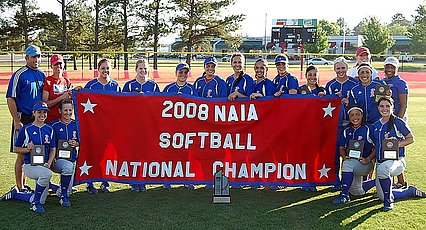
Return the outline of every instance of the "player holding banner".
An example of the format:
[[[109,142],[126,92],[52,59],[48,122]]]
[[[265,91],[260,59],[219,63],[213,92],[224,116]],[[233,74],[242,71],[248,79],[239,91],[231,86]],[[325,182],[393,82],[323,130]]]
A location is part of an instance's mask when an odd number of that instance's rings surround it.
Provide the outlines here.
[[[180,63],[176,66],[176,70],[175,73],[177,78],[175,82],[168,85],[164,88],[163,92],[170,93],[176,93],[177,95],[182,94],[191,95],[195,95],[196,91],[193,85],[187,82],[188,74],[189,76],[190,69],[189,65],[186,63]]]
[[[219,76],[215,74],[217,65],[217,61],[215,57],[209,57],[204,60],[204,68],[205,70],[202,76],[196,79],[194,86],[198,93],[198,97],[213,98],[223,98],[227,97],[227,89],[225,81]]]
[[[244,55],[240,53],[232,54],[230,61],[231,61],[231,65],[234,71],[234,73],[227,78],[226,82],[228,90],[228,100],[233,101],[237,98],[248,97],[252,93],[254,88],[254,84],[253,80],[249,75],[244,72],[243,68],[244,62],[245,64],[245,59]]]
[[[276,91],[274,95],[274,96],[278,97],[282,95],[283,94],[297,94],[299,86],[298,87],[298,82],[297,78],[296,78],[288,72],[288,58],[287,56],[283,54],[278,54],[275,59],[275,63],[277,70],[278,74],[277,75],[274,79],[273,81],[276,87]]]

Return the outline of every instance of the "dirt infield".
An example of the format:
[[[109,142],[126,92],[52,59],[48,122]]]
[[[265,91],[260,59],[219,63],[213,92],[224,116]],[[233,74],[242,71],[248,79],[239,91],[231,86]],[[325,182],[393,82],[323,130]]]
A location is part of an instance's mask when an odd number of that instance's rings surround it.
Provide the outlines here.
[[[411,93],[416,94],[426,94],[426,72],[401,72],[398,74],[405,79],[410,89]],[[68,70],[66,74],[70,78],[74,85],[78,85],[83,86],[97,74],[92,70],[76,71],[72,70]],[[156,73],[152,72],[150,74],[150,78],[155,80],[159,84],[161,89],[166,85],[176,80],[175,74],[173,69],[163,69],[165,70],[160,70]],[[122,70],[121,71],[113,70],[111,76],[123,86],[125,82],[134,78],[135,74],[132,70],[126,72]],[[335,76],[334,70],[326,70],[320,69],[320,84],[324,85]],[[0,92],[5,92],[12,72],[0,72]],[[197,68],[192,70],[188,81],[193,82],[202,74],[203,70],[202,68]],[[229,68],[219,68],[217,73],[225,79],[228,76],[232,74],[232,70]],[[294,74],[298,79],[300,84],[306,83],[305,78],[301,76],[300,70],[291,70],[289,71]],[[275,75],[275,70],[270,67],[269,74],[269,78],[272,79]],[[385,76],[383,72],[379,71],[381,77]],[[253,71],[249,71],[248,73],[253,75]],[[48,70],[45,74],[50,74]]]

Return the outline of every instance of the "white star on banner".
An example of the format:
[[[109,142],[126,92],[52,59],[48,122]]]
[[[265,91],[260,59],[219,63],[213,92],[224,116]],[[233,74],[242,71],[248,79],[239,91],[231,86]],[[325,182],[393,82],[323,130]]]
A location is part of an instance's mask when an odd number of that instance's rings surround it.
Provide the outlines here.
[[[94,113],[94,112],[93,108],[98,104],[91,103],[90,98],[89,100],[88,98],[86,103],[81,103],[81,104],[84,108],[83,114],[84,113],[86,113],[87,111],[91,111],[89,112]]]
[[[90,166],[86,164],[88,163],[85,161],[83,165],[79,167],[81,171],[80,174],[81,177],[83,174],[89,175],[89,174],[88,170],[92,167],[94,166]]]
[[[324,116],[325,118],[328,114],[331,118],[333,116],[332,113],[333,110],[337,108],[335,107],[331,107],[331,103],[329,102],[328,106],[326,108],[322,108],[324,111]]]
[[[324,175],[327,179],[328,177],[328,170],[329,172],[331,168],[326,168],[325,164],[324,163],[322,168],[318,170],[320,173],[319,179],[321,179]]]

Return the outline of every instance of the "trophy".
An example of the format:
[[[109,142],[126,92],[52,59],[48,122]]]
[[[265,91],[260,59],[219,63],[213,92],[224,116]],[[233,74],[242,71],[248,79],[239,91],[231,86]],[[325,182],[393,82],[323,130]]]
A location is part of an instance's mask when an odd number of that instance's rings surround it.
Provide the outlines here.
[[[72,152],[72,148],[70,144],[69,144],[67,140],[63,140],[62,139],[58,140],[57,153],[56,155],[58,160],[59,159],[71,160]]]
[[[45,149],[44,145],[34,145],[30,152],[30,157],[31,165],[33,166],[42,165],[46,162],[44,161],[45,153]]]
[[[377,84],[376,86],[375,93],[375,102],[377,103],[380,98],[386,96],[386,93],[389,92],[390,88],[390,86],[388,85]]]
[[[308,86],[307,85],[303,87],[300,89],[300,94],[311,94],[311,92]]]
[[[398,140],[394,139],[386,139],[382,141],[382,143],[381,160],[398,160],[399,158],[399,153]]]
[[[349,140],[348,151],[348,155],[349,157],[354,159],[358,159],[363,155],[364,141],[365,140]]]
[[[214,188],[213,203],[218,204],[225,204],[230,203],[230,193],[229,188],[230,190],[229,182],[229,178],[223,175],[223,174],[222,170],[220,170],[214,174]]]

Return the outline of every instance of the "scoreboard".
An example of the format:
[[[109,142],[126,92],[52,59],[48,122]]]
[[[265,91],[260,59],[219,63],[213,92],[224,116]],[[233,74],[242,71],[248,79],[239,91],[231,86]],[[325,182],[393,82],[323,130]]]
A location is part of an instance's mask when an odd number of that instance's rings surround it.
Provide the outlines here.
[[[311,44],[316,42],[317,28],[315,27],[297,27],[291,26],[293,27],[272,27],[271,42],[276,43],[282,43],[303,44]]]

